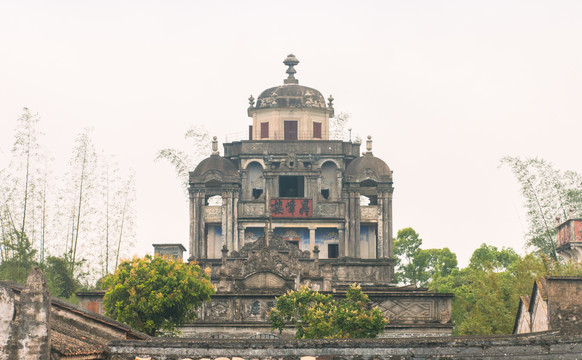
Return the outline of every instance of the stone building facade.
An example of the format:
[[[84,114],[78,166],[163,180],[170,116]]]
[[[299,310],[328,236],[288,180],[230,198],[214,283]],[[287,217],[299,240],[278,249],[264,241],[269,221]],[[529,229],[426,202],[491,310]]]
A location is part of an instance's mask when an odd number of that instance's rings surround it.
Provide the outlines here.
[[[392,198],[394,189],[392,171],[383,160],[373,155],[371,137],[367,136],[364,153],[360,153],[361,143],[330,139],[329,122],[334,115],[333,96],[326,99],[318,90],[300,85],[295,76],[295,66],[300,62],[290,54],[284,61],[288,75],[283,84],[263,91],[256,100],[251,95],[247,112],[252,121],[249,130],[249,139],[224,144],[224,154],[220,156],[216,136],[212,143],[212,153],[189,174],[190,216],[190,259],[195,260],[204,268],[210,268],[217,292],[212,301],[200,310],[200,320],[182,329],[185,336],[236,337],[271,336],[266,314],[278,296],[303,284],[315,290],[342,295],[351,283],[360,283],[363,289],[391,320],[386,332],[392,336],[442,335],[451,333],[451,294],[431,294],[424,289],[403,288],[390,285],[393,277]]]
[[[541,278],[535,280],[531,296],[522,296],[519,303],[513,333],[517,334],[532,333],[553,330],[559,330],[570,333],[578,333],[582,327],[582,277],[570,276],[550,276]]]

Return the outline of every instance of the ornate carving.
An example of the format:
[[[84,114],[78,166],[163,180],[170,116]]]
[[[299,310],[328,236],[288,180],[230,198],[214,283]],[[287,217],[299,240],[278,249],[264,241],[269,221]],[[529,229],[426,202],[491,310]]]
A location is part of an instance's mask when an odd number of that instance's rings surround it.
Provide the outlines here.
[[[206,206],[203,208],[204,214],[204,220],[207,222],[221,222],[222,216],[222,206]]]
[[[271,288],[275,287],[279,288],[287,286],[287,282],[294,281],[301,272],[301,265],[298,258],[310,258],[310,252],[300,250],[295,246],[287,242],[280,237],[272,234],[269,237],[269,244],[267,247],[264,235],[254,242],[245,244],[240,251],[232,251],[229,257],[237,259],[222,266],[220,272],[228,276],[232,277],[235,282],[234,289],[249,288],[257,289],[267,287]],[[241,258],[247,258],[243,261]]]
[[[258,273],[250,276],[243,281],[246,287],[255,289],[268,288],[280,288],[285,286],[285,280],[282,278],[272,273]]]
[[[390,320],[398,320],[402,321],[411,320],[433,320],[435,317],[435,305],[433,301],[395,300],[388,300],[378,305],[378,306],[383,313],[389,316]]]
[[[285,159],[285,164],[289,169],[293,169],[297,168],[297,162],[296,155],[294,152],[290,152],[288,155],[287,159]]]
[[[364,206],[360,207],[361,213],[361,219],[364,221],[376,221],[378,218],[378,206],[376,205],[367,205],[369,206]]]
[[[243,212],[245,216],[260,216],[264,215],[264,204],[251,203],[249,204],[244,204],[243,207]]]
[[[210,315],[215,319],[221,319],[228,318],[229,312],[229,306],[226,304],[222,302],[212,302],[210,305]]]
[[[333,216],[338,217],[339,215],[339,208],[337,204],[318,204],[318,209],[319,215],[324,216]]]

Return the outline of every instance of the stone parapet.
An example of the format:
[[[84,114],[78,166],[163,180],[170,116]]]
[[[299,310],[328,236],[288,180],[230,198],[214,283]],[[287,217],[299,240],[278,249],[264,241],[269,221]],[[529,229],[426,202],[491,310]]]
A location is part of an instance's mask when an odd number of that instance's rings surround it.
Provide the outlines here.
[[[153,360],[190,359],[194,360],[203,359],[269,359],[304,360],[325,357],[326,360],[419,359],[505,359],[518,357],[525,359],[578,359],[582,351],[582,336],[560,336],[555,332],[547,332],[535,336],[531,335],[414,338],[398,339],[307,340],[247,340],[227,339],[207,340],[185,339],[156,339],[149,341],[116,341],[109,344],[111,360],[133,360],[139,357]]]

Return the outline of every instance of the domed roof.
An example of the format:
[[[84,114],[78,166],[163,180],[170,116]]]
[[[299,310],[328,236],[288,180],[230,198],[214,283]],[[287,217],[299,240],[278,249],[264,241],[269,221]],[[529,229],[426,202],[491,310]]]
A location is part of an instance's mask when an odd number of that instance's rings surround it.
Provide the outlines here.
[[[350,163],[346,168],[344,175],[347,178],[357,182],[369,179],[379,182],[384,180],[388,177],[392,177],[392,172],[388,166],[383,160],[372,155],[371,149],[372,145],[371,136],[368,136],[367,145],[367,151],[364,155],[353,160]]]
[[[297,80],[294,76],[296,71],[293,67],[300,62],[292,53],[282,62],[289,67],[286,72],[288,74],[288,78],[284,80],[284,84],[279,86],[273,87],[263,91],[259,96],[257,100],[256,108],[274,108],[293,107],[318,108],[327,109],[325,98],[319,91],[309,87],[299,85]],[[251,95],[250,101],[251,109],[254,104],[254,100]],[[329,106],[331,110],[333,99],[331,96]]]
[[[221,173],[222,177],[229,177],[234,176],[238,177],[238,170],[231,161],[227,159],[216,154],[214,154],[209,157],[201,161],[191,175],[195,177],[202,176],[209,172],[217,172]]]
[[[257,108],[290,107],[300,107],[321,108],[326,109],[325,99],[319,91],[308,87],[295,84],[285,84],[283,85],[267,89],[261,93],[257,100]]]

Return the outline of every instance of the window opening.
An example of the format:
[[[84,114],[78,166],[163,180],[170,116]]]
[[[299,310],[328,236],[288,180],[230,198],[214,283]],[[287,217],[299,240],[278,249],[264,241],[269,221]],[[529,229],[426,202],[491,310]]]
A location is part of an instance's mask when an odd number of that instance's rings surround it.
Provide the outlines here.
[[[279,197],[304,197],[304,176],[279,176]]]
[[[322,137],[322,124],[319,122],[314,122],[313,125],[313,138],[316,138],[321,139]]]
[[[328,258],[338,258],[339,256],[339,244],[328,244]]]
[[[221,206],[222,204],[222,196],[220,195],[215,195],[213,196],[207,196],[206,198],[206,202],[208,206]]]
[[[324,198],[325,199],[329,199],[329,189],[323,189],[322,188],[321,193]]]
[[[261,139],[268,138],[269,136],[269,124],[268,122],[264,122],[262,123],[261,124]]]
[[[360,195],[360,206],[369,206],[370,204],[370,198],[366,196],[362,195]]]
[[[259,198],[263,192],[263,189],[254,188],[253,187],[252,192],[253,199],[259,199]]]
[[[298,126],[298,122],[296,121],[284,121],[284,139],[287,140],[297,140],[298,138],[298,130],[297,132]]]

